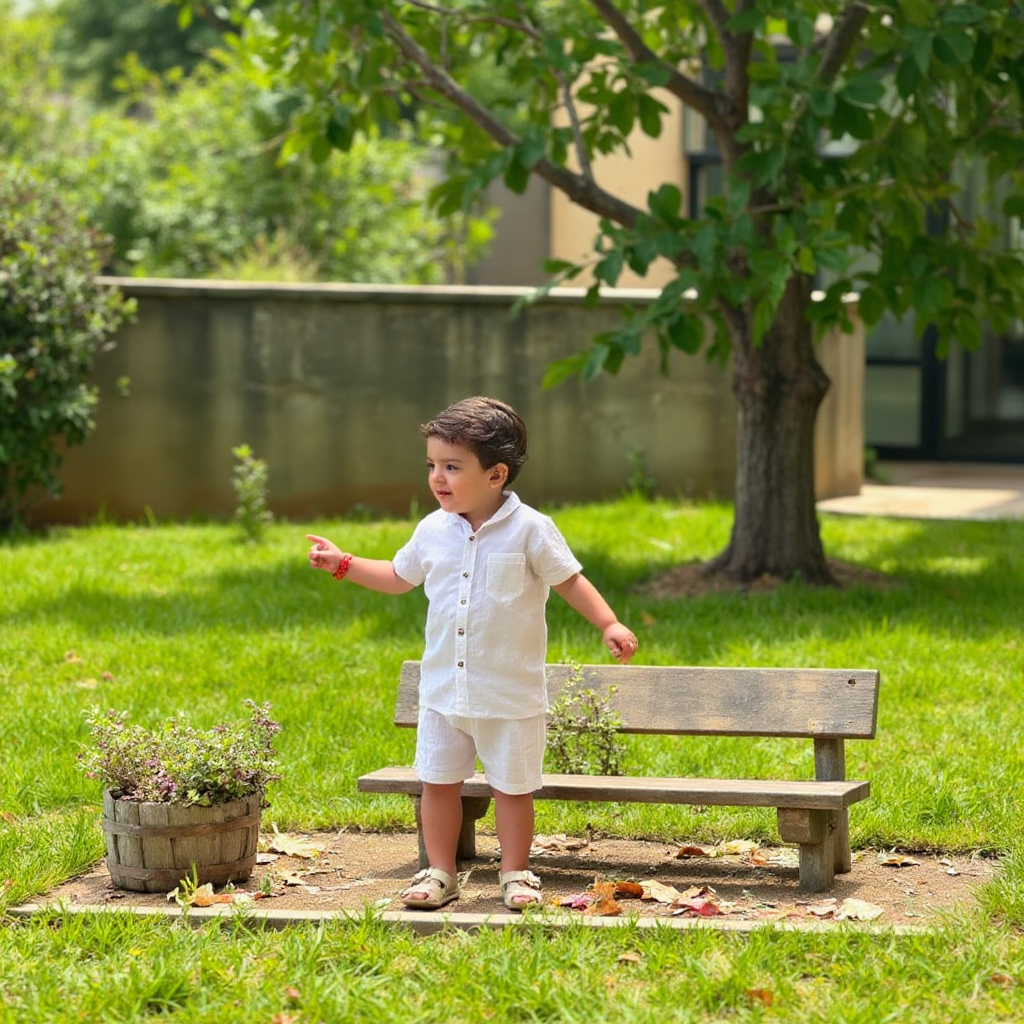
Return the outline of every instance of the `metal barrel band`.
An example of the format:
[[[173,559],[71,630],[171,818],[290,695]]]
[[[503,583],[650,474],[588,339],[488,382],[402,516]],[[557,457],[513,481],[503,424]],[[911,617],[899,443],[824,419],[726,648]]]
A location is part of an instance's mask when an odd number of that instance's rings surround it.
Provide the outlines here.
[[[191,876],[192,868],[182,868],[160,869],[133,867],[119,864],[111,870],[112,875],[121,878],[135,879],[156,884],[175,884]],[[205,866],[198,873],[203,877],[215,879],[222,875],[229,875],[240,878],[244,872],[250,872],[255,864],[255,855],[242,860],[225,864]]]

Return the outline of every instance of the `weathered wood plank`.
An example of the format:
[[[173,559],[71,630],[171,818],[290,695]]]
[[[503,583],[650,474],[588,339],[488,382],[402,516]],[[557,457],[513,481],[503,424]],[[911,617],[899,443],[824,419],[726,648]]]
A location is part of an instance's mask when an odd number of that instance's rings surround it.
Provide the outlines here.
[[[725,779],[634,777],[616,777],[545,774],[542,789],[534,793],[535,799],[589,800],[607,802],[668,803],[840,810],[868,797],[871,783],[865,781],[838,781],[830,782],[742,779]],[[423,787],[411,767],[389,767],[361,776],[356,785],[360,792],[419,794]],[[491,796],[491,790],[482,774],[478,773],[465,783],[462,792],[465,797]]]
[[[613,686],[610,704],[623,720],[623,733],[650,734],[873,738],[876,729],[879,672],[861,669],[670,667],[605,665],[547,665],[549,701],[555,701],[568,687],[589,688],[603,695]],[[394,720],[397,726],[416,727],[418,718],[419,661],[403,663]]]

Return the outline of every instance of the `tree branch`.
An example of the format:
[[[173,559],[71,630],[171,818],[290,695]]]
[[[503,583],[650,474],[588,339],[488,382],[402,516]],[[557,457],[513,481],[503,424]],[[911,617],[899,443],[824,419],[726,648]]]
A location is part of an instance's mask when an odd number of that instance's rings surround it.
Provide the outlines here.
[[[474,15],[468,15],[461,11],[429,3],[424,0],[406,0],[411,6],[448,17],[458,18],[462,22],[468,23],[472,22],[493,24],[526,34],[537,41],[542,39],[541,34],[531,26],[527,24],[496,16]]]
[[[821,61],[818,71],[818,77],[822,83],[829,84],[835,78],[849,53],[870,13],[868,6],[861,0],[853,0],[835,23],[825,43]]]
[[[589,0],[604,22],[613,30],[633,60],[639,63],[653,63],[663,68],[670,74],[665,88],[687,106],[704,116],[710,122],[718,119],[723,115],[720,107],[723,98],[720,94],[701,85],[666,62],[647,46],[640,35],[633,27],[616,5],[608,0]]]
[[[501,146],[511,148],[520,144],[520,138],[465,90],[442,68],[437,65],[423,48],[407,34],[391,14],[385,13],[383,17],[386,32],[404,56],[422,72],[428,86],[460,110]],[[607,192],[582,175],[555,164],[546,158],[541,158],[532,169],[537,175],[562,192],[576,204],[625,227],[632,228],[643,211]]]

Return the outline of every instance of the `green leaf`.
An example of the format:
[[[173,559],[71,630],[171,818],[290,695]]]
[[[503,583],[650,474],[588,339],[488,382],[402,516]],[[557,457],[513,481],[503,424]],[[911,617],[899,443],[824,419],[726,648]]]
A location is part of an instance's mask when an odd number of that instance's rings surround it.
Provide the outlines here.
[[[897,90],[901,98],[906,99],[913,94],[921,79],[921,72],[917,63],[910,57],[905,56],[901,61],[896,74],[896,82]]]
[[[632,130],[636,115],[636,101],[632,93],[627,88],[616,93],[608,105],[607,114],[609,123],[620,131],[623,135],[627,135]]]
[[[764,20],[764,15],[754,6],[732,17],[727,24],[727,30],[736,33],[748,33],[755,32],[761,25]]]
[[[910,53],[922,74],[926,75],[929,69],[933,43],[933,33],[925,31],[916,34],[911,45]]]
[[[865,76],[861,76],[847,84],[840,92],[840,96],[848,103],[865,107],[875,107],[884,94],[884,88],[881,83]]]
[[[332,147],[342,151],[348,151],[353,143],[355,129],[351,111],[346,107],[338,104],[333,111],[326,127],[326,136]]]
[[[949,304],[953,294],[953,287],[950,281],[933,273],[929,273],[919,278],[913,285],[913,304],[917,312],[926,316],[932,316]]]
[[[809,100],[810,107],[813,113],[822,118],[830,117],[834,113],[836,100],[835,94],[826,88],[817,88],[810,91]]]
[[[651,212],[660,222],[672,225],[680,222],[679,216],[682,204],[682,193],[678,187],[668,182],[660,186],[657,191],[648,194],[648,205]]]
[[[552,258],[544,261],[541,268],[548,274],[558,275],[577,269],[577,264],[566,260]]]
[[[193,10],[190,4],[185,4],[179,7],[177,19],[179,28],[183,31],[188,29],[191,25],[193,20]]]
[[[1024,219],[1024,195],[1010,195],[1004,202],[1002,208],[1003,214],[1007,217],[1015,217]]]
[[[958,32],[951,32],[936,36],[933,47],[935,55],[940,61],[948,66],[956,67],[969,63],[973,55],[974,45],[973,40],[967,34]]]
[[[858,309],[866,327],[871,327],[880,321],[888,306],[884,293],[881,289],[874,285],[870,285],[861,291],[858,303]]]
[[[579,353],[550,363],[546,368],[542,380],[542,389],[547,390],[556,386],[573,376],[581,375],[588,359],[585,353]]]
[[[668,112],[668,108],[648,94],[641,94],[638,100],[638,108],[641,127],[645,134],[652,138],[659,138],[662,128],[662,114]]]
[[[582,380],[589,382],[596,378],[602,371],[608,358],[610,350],[607,344],[595,343],[590,349],[586,356],[581,373]]]
[[[774,321],[775,312],[773,304],[766,299],[758,302],[755,307],[752,327],[753,331],[753,342],[756,347],[760,347],[767,332]]]
[[[611,287],[616,285],[623,269],[624,263],[624,256],[621,251],[615,250],[606,255],[604,259],[599,262],[595,268],[594,275],[598,280],[603,281]]]
[[[695,314],[688,315],[681,314],[666,325],[666,333],[672,346],[688,354],[694,354],[698,352],[704,343],[704,325],[701,317]]]
[[[966,3],[945,8],[939,15],[939,21],[946,25],[961,26],[973,25],[985,19],[985,12],[974,4]]]
[[[504,181],[509,190],[516,194],[523,194],[528,187],[530,174],[529,169],[520,162],[518,155],[509,163],[504,175]]]
[[[847,134],[858,140],[866,140],[871,138],[873,134],[873,125],[870,115],[862,108],[846,102],[842,97],[838,97],[835,114],[832,119],[831,126],[833,134],[837,138]]]
[[[319,165],[325,163],[330,156],[333,148],[331,143],[325,134],[314,138],[311,144],[310,151],[311,157],[314,163]]]
[[[802,273],[809,274],[814,274],[817,269],[817,264],[812,250],[806,246],[802,246],[798,249],[797,256],[797,267]]]

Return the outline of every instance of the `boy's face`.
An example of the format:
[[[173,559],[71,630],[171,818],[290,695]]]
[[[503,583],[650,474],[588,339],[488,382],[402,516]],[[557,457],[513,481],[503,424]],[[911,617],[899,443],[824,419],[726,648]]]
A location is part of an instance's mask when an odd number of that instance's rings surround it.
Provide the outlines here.
[[[476,455],[467,448],[436,437],[427,437],[427,454],[428,480],[432,491],[442,510],[464,516],[475,529],[488,519],[503,502],[502,489],[507,477],[507,467],[501,463],[489,469],[484,469]]]

